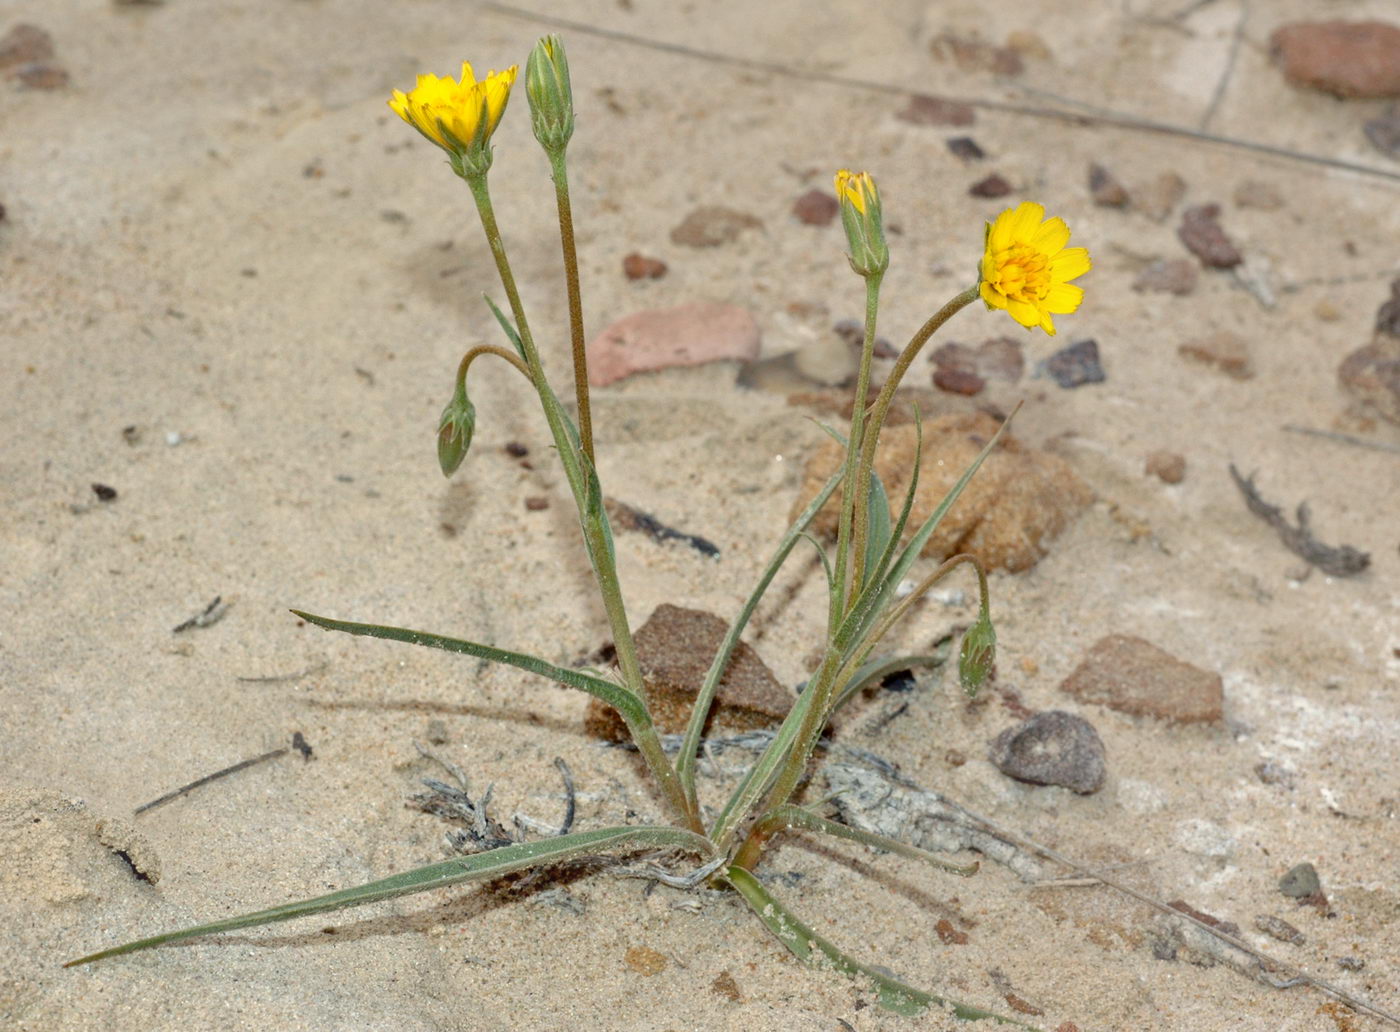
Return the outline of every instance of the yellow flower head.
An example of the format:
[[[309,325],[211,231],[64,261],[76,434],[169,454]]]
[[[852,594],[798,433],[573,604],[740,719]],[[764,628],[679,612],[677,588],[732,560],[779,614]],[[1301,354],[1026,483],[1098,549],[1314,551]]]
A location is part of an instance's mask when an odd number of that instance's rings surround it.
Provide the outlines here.
[[[1067,314],[1076,310],[1083,298],[1083,289],[1068,282],[1090,271],[1091,262],[1087,249],[1081,247],[1069,248],[1070,230],[1062,219],[1057,217],[1046,220],[1043,205],[1025,201],[1016,208],[1003,211],[994,222],[987,225],[984,255],[981,264],[980,294],[989,309],[1005,309],[1017,322],[1029,328],[1040,327],[1050,336],[1056,333],[1051,314]]]
[[[504,112],[518,69],[515,65],[501,72],[490,71],[482,81],[476,81],[471,64],[464,61],[460,82],[430,74],[419,75],[415,89],[406,94],[396,89],[388,104],[398,115],[432,142],[448,151],[459,163],[466,159],[475,171],[484,172],[490,161],[488,143]]]

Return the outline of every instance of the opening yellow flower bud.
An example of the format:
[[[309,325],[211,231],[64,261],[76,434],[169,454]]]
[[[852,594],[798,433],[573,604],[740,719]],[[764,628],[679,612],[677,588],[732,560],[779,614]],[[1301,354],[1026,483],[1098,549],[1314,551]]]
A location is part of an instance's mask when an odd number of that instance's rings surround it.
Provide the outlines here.
[[[865,277],[882,275],[888,266],[889,256],[884,236],[880,199],[876,184],[868,172],[855,173],[848,170],[840,170],[835,175],[834,184],[850,249],[849,260],[854,271]]]

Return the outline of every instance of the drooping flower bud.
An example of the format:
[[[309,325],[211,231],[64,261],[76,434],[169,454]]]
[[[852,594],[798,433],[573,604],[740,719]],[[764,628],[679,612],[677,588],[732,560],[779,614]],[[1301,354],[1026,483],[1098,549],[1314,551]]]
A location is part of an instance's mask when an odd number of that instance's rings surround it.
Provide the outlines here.
[[[437,450],[439,463],[444,476],[451,477],[463,461],[469,449],[474,432],[476,415],[475,409],[467,396],[464,383],[459,382],[452,399],[443,411],[439,424]]]
[[[984,609],[978,619],[964,635],[959,654],[959,674],[961,684],[968,697],[974,697],[988,678],[995,663],[996,647],[996,633],[989,616]]]

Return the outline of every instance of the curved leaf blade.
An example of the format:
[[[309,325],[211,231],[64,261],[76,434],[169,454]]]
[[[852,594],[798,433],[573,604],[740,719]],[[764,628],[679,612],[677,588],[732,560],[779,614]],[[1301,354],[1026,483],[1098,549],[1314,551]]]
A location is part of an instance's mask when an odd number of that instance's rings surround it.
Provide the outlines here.
[[[67,968],[172,942],[342,909],[475,880],[487,880],[527,868],[622,847],[647,846],[680,848],[708,856],[714,851],[707,840],[683,829],[657,826],[607,828],[517,844],[470,856],[458,857],[332,893],[129,942],[67,962]]]

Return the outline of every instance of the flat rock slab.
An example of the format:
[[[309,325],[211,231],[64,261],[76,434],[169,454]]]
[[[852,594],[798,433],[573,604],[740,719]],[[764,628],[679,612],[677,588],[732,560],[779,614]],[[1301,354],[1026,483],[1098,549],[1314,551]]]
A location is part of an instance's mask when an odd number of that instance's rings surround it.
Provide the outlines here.
[[[1281,67],[1285,78],[1294,85],[1317,89],[1344,98],[1376,98],[1400,96],[1400,26],[1380,21],[1335,21],[1297,22],[1281,26],[1270,36],[1270,52]]]
[[[1146,716],[1177,723],[1220,723],[1223,718],[1223,685],[1220,676],[1200,669],[1177,659],[1144,639],[1127,635],[1110,635],[1099,640],[1061,686],[1062,691],[1083,701],[1100,705],[1135,716]]]
[[[659,734],[684,732],[696,697],[728,629],[728,622],[708,612],[663,603],[633,635],[644,682],[644,696]],[[707,733],[713,729],[736,732],[775,726],[788,714],[794,695],[781,685],[751,647],[741,641],[735,648],[720,684],[706,727]],[[590,697],[584,728],[593,736],[618,741],[627,740],[626,727],[617,712],[599,700]]]
[[[1102,788],[1106,774],[1105,751],[1101,738],[1091,724],[1083,718],[1065,711],[1055,710],[1038,713],[1017,726],[1006,729],[992,743],[989,755],[992,762],[1002,773],[1018,780],[1040,785],[1062,786],[1080,794],[1090,794]]]
[[[961,552],[974,553],[989,569],[1026,570],[1048,552],[1050,543],[1093,498],[1093,491],[1058,457],[1030,448],[1009,433],[991,454],[927,542],[922,554],[939,560]],[[914,529],[926,520],[1000,426],[997,420],[983,412],[939,416],[925,425],[917,496],[908,523]],[[874,463],[895,511],[902,505],[914,465],[916,434],[914,425],[885,426]],[[824,441],[807,465],[804,483],[792,513],[796,517],[839,465],[844,449],[830,439]],[[839,517],[839,501],[834,497],[813,521],[815,532],[834,537]]]
[[[725,360],[752,361],[758,356],[761,335],[757,322],[749,311],[738,306],[709,302],[693,302],[669,308],[641,311],[612,323],[588,344],[589,380],[593,386],[603,386],[637,373]]]

